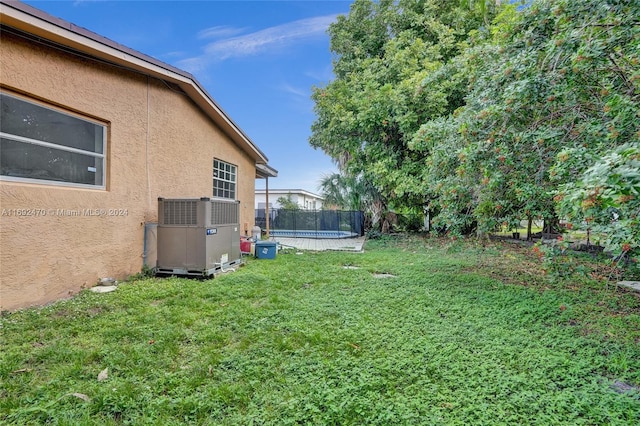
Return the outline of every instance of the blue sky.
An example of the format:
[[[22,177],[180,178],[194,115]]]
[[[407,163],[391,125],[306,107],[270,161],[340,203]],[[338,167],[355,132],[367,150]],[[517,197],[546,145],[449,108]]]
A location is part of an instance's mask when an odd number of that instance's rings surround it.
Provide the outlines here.
[[[165,62],[192,73],[226,112],[267,155],[270,165],[279,171],[279,177],[268,181],[271,189],[303,189],[318,193],[318,182],[322,176],[337,170],[330,158],[320,151],[310,147],[308,141],[314,116],[313,103],[310,98],[312,87],[325,85],[333,78],[327,26],[339,15],[348,13],[351,1],[328,0],[250,1],[241,0],[231,1],[210,0],[190,1],[112,1],[106,0],[38,1],[26,0],[25,3]],[[264,188],[264,180],[256,180],[256,188]]]

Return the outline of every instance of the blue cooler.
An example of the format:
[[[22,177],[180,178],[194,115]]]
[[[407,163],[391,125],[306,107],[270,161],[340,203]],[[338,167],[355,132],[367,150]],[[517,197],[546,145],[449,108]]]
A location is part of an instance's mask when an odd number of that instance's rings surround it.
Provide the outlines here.
[[[272,241],[257,241],[255,244],[255,254],[256,258],[261,259],[275,259],[277,246],[277,243]]]

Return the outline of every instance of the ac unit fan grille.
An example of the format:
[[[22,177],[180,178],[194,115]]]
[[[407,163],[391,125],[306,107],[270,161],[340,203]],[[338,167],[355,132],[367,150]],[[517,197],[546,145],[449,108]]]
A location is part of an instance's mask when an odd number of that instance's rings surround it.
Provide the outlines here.
[[[197,201],[164,201],[164,212],[163,225],[197,225]]]
[[[214,225],[235,224],[239,224],[239,214],[238,203],[222,202],[218,202],[212,201],[211,208],[211,224]]]

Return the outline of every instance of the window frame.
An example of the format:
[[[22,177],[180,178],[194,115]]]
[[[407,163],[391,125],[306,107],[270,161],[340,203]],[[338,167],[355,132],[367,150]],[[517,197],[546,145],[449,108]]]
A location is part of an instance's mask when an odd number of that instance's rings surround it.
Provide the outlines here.
[[[236,165],[214,157],[213,162],[213,197],[217,199],[237,201],[238,173],[238,166]],[[219,188],[215,185],[217,181],[229,184],[233,186],[233,189]],[[219,192],[232,192],[232,197],[227,197],[223,195],[218,195]],[[228,179],[224,176],[220,178],[220,174],[229,174],[233,176],[234,180]],[[223,166],[223,168],[216,168],[216,163]],[[225,170],[227,166],[230,170]]]
[[[18,100],[22,102],[52,111],[58,114],[69,116],[89,123],[102,128],[102,153],[88,151],[59,144],[17,135],[0,131],[0,137],[7,140],[23,144],[27,144],[54,150],[94,157],[102,160],[102,184],[89,184],[66,181],[62,181],[5,175],[0,174],[0,181],[5,181],[46,185],[80,188],[102,190],[106,190],[107,186],[107,175],[108,125],[104,122],[76,113],[30,98],[2,90],[0,94]]]

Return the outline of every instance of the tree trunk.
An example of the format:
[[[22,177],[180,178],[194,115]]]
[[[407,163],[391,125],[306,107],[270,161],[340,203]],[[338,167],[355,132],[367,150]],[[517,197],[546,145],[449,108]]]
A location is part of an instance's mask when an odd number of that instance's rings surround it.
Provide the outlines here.
[[[555,217],[553,218],[545,218],[543,224],[543,229],[542,234],[543,238],[550,239],[552,235],[559,234],[560,232],[559,219]]]

